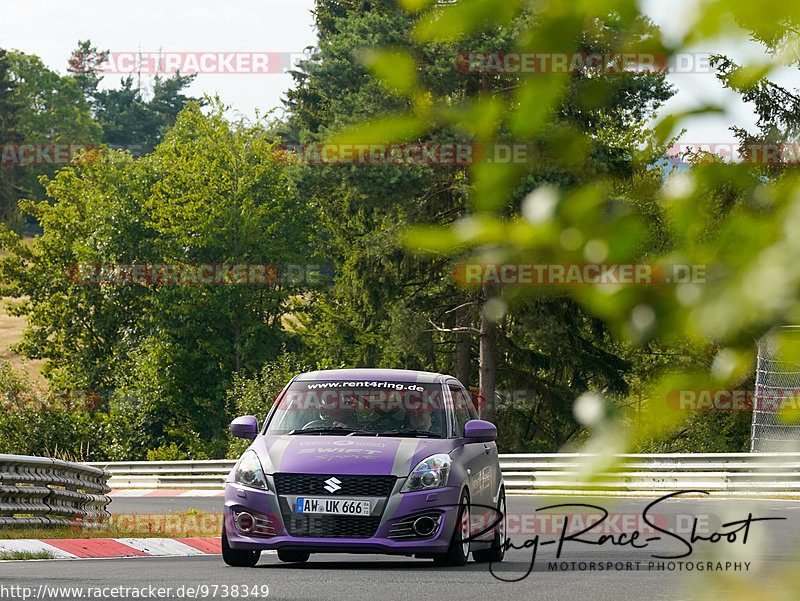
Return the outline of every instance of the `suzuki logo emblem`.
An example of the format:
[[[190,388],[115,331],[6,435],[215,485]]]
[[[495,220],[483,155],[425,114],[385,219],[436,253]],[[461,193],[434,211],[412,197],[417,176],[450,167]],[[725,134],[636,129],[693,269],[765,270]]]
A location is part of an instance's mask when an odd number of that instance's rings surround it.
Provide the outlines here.
[[[332,477],[324,482],[327,485],[324,487],[329,493],[333,493],[341,489],[341,481],[335,477]]]

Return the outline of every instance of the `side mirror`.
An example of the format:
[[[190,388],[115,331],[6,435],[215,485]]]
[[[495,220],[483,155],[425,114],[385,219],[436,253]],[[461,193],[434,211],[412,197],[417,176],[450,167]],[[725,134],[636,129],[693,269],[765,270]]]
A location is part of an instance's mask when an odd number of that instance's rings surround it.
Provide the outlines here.
[[[465,424],[464,431],[464,438],[470,439],[470,442],[491,442],[496,440],[497,436],[497,429],[495,425],[490,422],[482,420],[470,420]]]
[[[258,433],[258,426],[257,417],[250,415],[238,417],[231,422],[230,427],[231,433],[234,437],[248,439],[255,439]]]

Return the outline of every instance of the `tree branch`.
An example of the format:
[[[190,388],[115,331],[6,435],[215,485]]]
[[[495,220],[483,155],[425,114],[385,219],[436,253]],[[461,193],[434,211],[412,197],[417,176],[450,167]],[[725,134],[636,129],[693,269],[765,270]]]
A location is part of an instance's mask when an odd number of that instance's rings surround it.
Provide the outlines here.
[[[480,334],[480,330],[472,327],[464,327],[444,328],[439,326],[435,323],[428,317],[428,322],[434,327],[436,331],[448,333],[463,332],[469,332],[475,334]],[[434,331],[432,330],[424,330],[427,331]]]

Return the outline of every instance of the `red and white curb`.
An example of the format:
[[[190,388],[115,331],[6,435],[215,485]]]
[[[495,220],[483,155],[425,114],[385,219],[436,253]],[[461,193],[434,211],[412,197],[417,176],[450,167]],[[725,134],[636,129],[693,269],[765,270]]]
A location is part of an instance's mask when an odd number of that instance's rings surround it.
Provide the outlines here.
[[[116,497],[221,497],[225,494],[224,490],[192,489],[194,490],[180,489],[112,489],[107,496]]]
[[[0,540],[0,553],[23,552],[30,553],[49,552],[54,558],[61,559],[136,557],[141,556],[164,557],[210,555],[221,554],[221,539],[217,537],[197,537],[193,538],[106,538],[84,539],[52,539],[40,540],[34,539]]]

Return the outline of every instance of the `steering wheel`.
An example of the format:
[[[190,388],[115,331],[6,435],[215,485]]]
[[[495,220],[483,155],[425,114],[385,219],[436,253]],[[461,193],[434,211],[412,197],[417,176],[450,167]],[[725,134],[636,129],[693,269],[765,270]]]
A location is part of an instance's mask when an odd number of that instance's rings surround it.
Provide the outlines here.
[[[311,428],[322,427],[328,427],[332,426],[333,422],[334,421],[330,421],[321,419],[317,419],[309,422],[302,427],[303,430]]]

